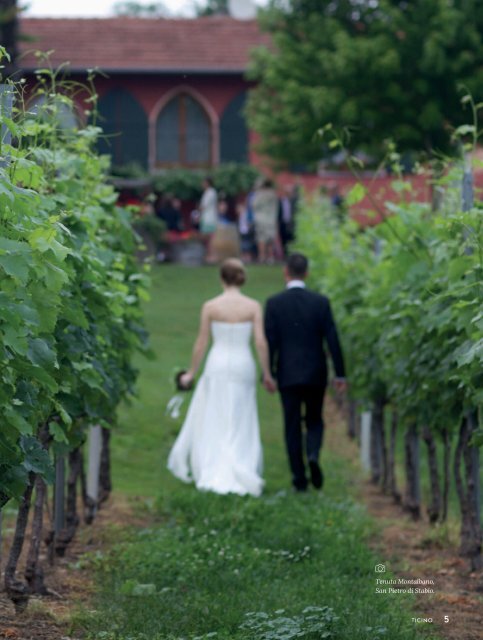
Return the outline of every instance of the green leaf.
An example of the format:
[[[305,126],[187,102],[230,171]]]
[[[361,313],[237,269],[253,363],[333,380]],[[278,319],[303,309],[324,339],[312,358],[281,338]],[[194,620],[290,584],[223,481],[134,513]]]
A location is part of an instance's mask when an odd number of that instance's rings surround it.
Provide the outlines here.
[[[460,348],[457,359],[459,366],[467,365],[475,361],[475,362],[483,364],[483,338],[475,343],[468,342],[464,347]]]
[[[80,300],[74,298],[65,300],[65,304],[62,309],[62,314],[64,318],[72,324],[81,328],[86,329],[89,327],[89,323],[86,317]]]
[[[48,483],[52,483],[55,477],[53,465],[48,453],[41,445],[37,439],[31,436],[23,436],[20,441],[20,444],[25,456],[23,464],[24,467],[27,471],[42,475]]]
[[[26,284],[28,279],[29,269],[33,264],[28,245],[25,243],[12,240],[4,237],[0,237],[0,267],[9,275],[17,279],[22,284]]]
[[[26,335],[27,333],[25,329],[14,327],[16,326],[6,325],[1,331],[3,331],[3,344],[8,347],[18,354],[23,356],[27,356],[28,346],[28,341]]]
[[[71,250],[63,245],[55,239],[55,229],[47,229],[39,228],[32,232],[29,237],[29,242],[31,246],[41,252],[52,251],[58,260],[63,261],[70,252],[71,254]]]
[[[19,458],[19,451],[17,447],[7,440],[4,432],[0,430],[0,459],[4,464],[7,460],[13,465]]]
[[[53,394],[57,393],[58,389],[58,384],[54,378],[44,369],[36,365],[29,364],[28,362],[16,362],[16,367],[21,374],[30,382],[40,383],[48,391]]]
[[[31,340],[29,345],[28,354],[30,360],[33,364],[46,369],[51,369],[57,366],[56,354],[46,341],[39,338]]]
[[[68,444],[69,442],[68,438],[65,431],[63,427],[56,422],[52,420],[49,424],[49,430],[53,437],[56,442],[62,442]]]
[[[346,202],[348,206],[351,206],[357,204],[363,200],[367,194],[367,189],[362,183],[358,183],[353,186],[349,192],[346,197]]]
[[[19,433],[26,435],[31,435],[33,431],[33,426],[20,414],[18,410],[13,407],[7,407],[5,410],[5,415],[10,424],[16,428]]]

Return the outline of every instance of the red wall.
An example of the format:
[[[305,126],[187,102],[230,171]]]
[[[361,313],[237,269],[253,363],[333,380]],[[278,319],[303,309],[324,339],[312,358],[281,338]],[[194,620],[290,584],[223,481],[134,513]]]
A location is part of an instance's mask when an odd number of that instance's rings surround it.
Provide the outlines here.
[[[96,81],[96,88],[100,97],[108,91],[114,88],[121,87],[129,91],[139,102],[143,107],[148,117],[162,97],[168,92],[181,85],[187,86],[201,94],[210,104],[220,118],[225,108],[233,98],[248,88],[248,83],[240,76],[205,76],[184,74],[165,76],[120,74],[109,78],[99,77]]]

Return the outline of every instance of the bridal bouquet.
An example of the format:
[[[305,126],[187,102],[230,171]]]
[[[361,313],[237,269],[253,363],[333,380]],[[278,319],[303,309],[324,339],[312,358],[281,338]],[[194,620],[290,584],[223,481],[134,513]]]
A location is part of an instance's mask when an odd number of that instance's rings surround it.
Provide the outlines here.
[[[173,419],[179,419],[181,412],[181,408],[184,402],[185,396],[181,394],[192,390],[195,382],[192,382],[188,385],[183,385],[180,378],[187,372],[184,369],[176,368],[174,372],[173,380],[176,392],[169,400],[166,409],[166,414]]]

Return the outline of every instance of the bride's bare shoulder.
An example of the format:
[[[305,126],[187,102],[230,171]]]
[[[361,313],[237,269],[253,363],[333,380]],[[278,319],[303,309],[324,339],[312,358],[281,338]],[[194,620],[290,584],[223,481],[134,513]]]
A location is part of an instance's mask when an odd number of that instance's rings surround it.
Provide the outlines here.
[[[220,295],[219,295],[204,302],[202,309],[209,315],[213,315],[211,314],[216,311],[219,307],[223,305],[223,302]]]
[[[218,306],[218,305],[222,299],[222,295],[218,295],[205,301],[204,305],[203,306],[208,308],[212,308]]]
[[[256,300],[253,298],[247,296],[243,296],[245,303],[255,310],[260,309],[261,307],[260,303]]]

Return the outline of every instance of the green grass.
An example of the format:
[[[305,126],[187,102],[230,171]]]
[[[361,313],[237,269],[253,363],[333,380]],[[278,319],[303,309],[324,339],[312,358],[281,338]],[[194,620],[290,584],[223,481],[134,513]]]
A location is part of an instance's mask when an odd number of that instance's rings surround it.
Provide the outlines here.
[[[81,623],[90,638],[100,640],[145,640],[206,638],[256,640],[277,640],[330,638],[344,640],[409,640],[420,636],[411,621],[411,596],[375,594],[375,564],[379,561],[365,543],[376,527],[353,497],[354,467],[326,452],[322,458],[328,484],[324,493],[292,494],[283,442],[281,415],[278,398],[259,391],[259,402],[265,457],[266,492],[259,499],[201,493],[173,478],[165,469],[168,452],[181,425],[164,416],[165,405],[172,393],[172,369],[188,364],[202,302],[219,291],[216,270],[209,268],[195,270],[162,266],[153,273],[152,301],[147,306],[147,319],[157,360],[140,362],[139,398],[121,412],[119,426],[113,438],[113,480],[117,491],[127,495],[153,498],[152,523],[145,529],[128,529],[120,543],[116,544],[99,569],[99,591],[94,602],[95,610],[81,615]],[[283,286],[279,268],[251,268],[246,293],[262,300]]]

